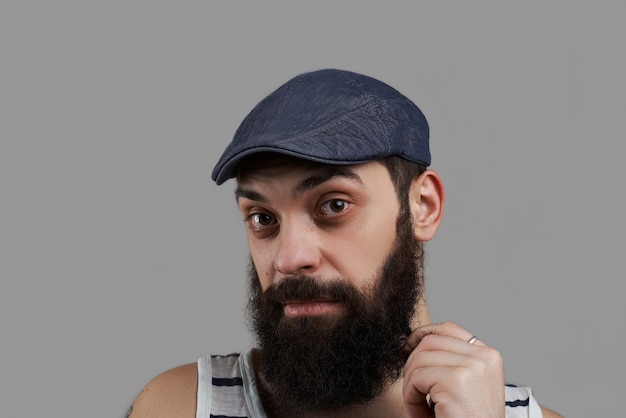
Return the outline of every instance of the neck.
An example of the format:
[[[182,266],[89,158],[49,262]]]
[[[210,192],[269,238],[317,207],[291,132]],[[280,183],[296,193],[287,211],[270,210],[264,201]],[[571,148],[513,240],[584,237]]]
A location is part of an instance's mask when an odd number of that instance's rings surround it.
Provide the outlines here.
[[[411,322],[411,327],[413,330],[421,326],[431,324],[431,321],[427,303],[423,294],[418,301],[416,305],[415,314]]]

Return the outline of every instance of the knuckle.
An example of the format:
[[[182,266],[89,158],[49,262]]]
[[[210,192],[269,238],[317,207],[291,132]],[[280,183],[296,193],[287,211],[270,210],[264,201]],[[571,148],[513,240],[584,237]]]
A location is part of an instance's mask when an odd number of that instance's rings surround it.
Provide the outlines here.
[[[487,360],[491,366],[499,367],[503,367],[504,362],[503,358],[501,354],[497,349],[490,347],[486,347],[486,356]]]
[[[499,351],[489,347],[485,347],[484,354],[480,357],[476,357],[472,358],[468,366],[473,372],[474,376],[489,376],[502,371],[504,367],[504,361]]]
[[[455,322],[451,321],[444,321],[446,322],[441,323],[441,325],[443,328],[450,329],[458,329],[462,328]]]
[[[471,370],[472,375],[476,376],[484,374],[487,369],[489,368],[488,365],[488,361],[485,360],[481,358],[477,358],[475,357],[468,360],[468,370]]]
[[[475,376],[470,368],[462,367],[458,367],[453,374],[452,378],[453,382],[456,387],[465,387],[473,382]]]
[[[438,336],[434,334],[429,334],[425,336],[424,336],[421,341],[419,345],[419,347],[423,350],[427,350],[435,348],[437,339],[438,339]]]

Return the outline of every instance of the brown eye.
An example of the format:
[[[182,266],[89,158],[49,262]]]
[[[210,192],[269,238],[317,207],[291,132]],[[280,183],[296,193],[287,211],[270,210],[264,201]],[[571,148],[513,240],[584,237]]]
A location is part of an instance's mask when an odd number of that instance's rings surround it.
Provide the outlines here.
[[[254,227],[264,227],[269,226],[275,223],[275,219],[271,216],[264,213],[255,213],[250,218],[252,223]]]
[[[324,203],[321,208],[323,213],[329,215],[338,214],[346,210],[349,204],[345,201],[340,199],[333,199]]]

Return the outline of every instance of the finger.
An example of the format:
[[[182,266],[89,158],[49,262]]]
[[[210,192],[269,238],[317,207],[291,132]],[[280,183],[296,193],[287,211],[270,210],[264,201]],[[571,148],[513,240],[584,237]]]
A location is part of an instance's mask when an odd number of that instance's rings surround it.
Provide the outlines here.
[[[501,356],[497,350],[489,347],[478,347],[453,337],[433,335],[427,335],[422,341],[417,348],[412,351],[407,360],[404,369],[404,377],[406,378],[417,370],[434,369],[439,369],[443,372],[446,367],[449,370],[457,368],[458,369],[475,370],[474,374],[478,376],[485,370],[499,369],[501,361]],[[429,386],[419,388],[421,390],[430,390]]]
[[[455,354],[466,355],[465,350],[459,345],[467,345],[469,349],[474,348],[470,345],[454,337],[440,336],[429,334],[422,339],[416,348],[409,352],[405,365],[405,370],[410,370],[421,367],[423,365],[435,365],[444,366],[449,362],[454,362],[450,359],[445,354]]]
[[[407,416],[412,417],[434,417],[431,407],[426,400],[415,403],[405,401],[404,407],[407,413]]]
[[[433,412],[433,408],[439,400],[440,393],[445,394],[447,390],[446,379],[442,379],[442,376],[459,369],[458,367],[426,367],[419,370],[412,370],[409,375],[404,377],[402,391],[405,408],[409,411],[419,411],[423,414],[428,411],[428,414],[422,415],[417,414],[408,416],[434,416]],[[459,388],[453,388],[452,394]]]
[[[409,336],[405,344],[405,350],[412,351],[421,341],[425,336],[433,334],[437,335],[454,337],[469,343],[470,339],[474,338],[474,335],[453,322],[444,322],[444,323],[424,325],[415,329]],[[487,346],[483,342],[477,339],[473,343],[474,345]]]
[[[465,416],[459,406],[465,404],[463,396],[468,393],[467,386],[460,387],[456,384],[450,385],[446,383],[447,379],[442,380],[442,374],[447,375],[461,369],[457,367],[446,368],[434,367],[430,367],[419,371],[419,376],[415,376],[416,372],[409,379],[405,379],[403,387],[403,396],[405,409],[410,412],[415,411],[414,417],[435,417],[442,406],[446,411],[444,416]],[[428,401],[422,403],[423,392],[427,392]]]
[[[407,413],[407,416],[412,417],[433,417],[435,416],[431,406],[428,402],[424,401],[424,402],[415,403],[405,402],[404,406]]]
[[[405,370],[409,370],[418,369],[426,367],[446,367],[471,366],[474,359],[482,359],[480,352],[473,352],[469,353],[464,351],[431,350],[429,347],[422,351],[420,345],[420,349],[413,352],[407,361],[405,366]],[[459,344],[464,344],[463,342],[459,341]]]
[[[454,352],[469,355],[478,355],[479,352],[486,348],[486,345],[473,344],[455,337],[437,335],[433,334],[429,334],[423,338],[415,349],[411,353],[418,351],[424,352],[425,351],[437,351]]]
[[[409,417],[432,417],[434,416],[430,399],[430,396],[419,390],[414,386],[416,385],[409,384],[405,381],[403,385],[403,395],[404,407]]]

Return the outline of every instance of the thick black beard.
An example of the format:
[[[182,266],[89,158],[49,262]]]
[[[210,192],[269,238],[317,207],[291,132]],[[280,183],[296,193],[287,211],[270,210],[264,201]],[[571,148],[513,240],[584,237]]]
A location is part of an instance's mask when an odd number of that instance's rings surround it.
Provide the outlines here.
[[[294,416],[307,412],[327,412],[351,406],[367,404],[380,395],[386,387],[400,377],[407,358],[402,347],[411,331],[410,324],[415,312],[416,303],[423,291],[421,267],[423,257],[421,244],[414,238],[409,215],[405,215],[398,220],[396,241],[391,252],[383,264],[373,285],[361,291],[342,279],[321,281],[313,277],[290,277],[262,292],[258,275],[251,262],[249,274],[250,298],[247,313],[260,350],[260,372],[270,398],[265,406],[280,416]],[[326,295],[342,303],[346,313],[340,316],[329,316],[290,318],[284,316],[281,301],[293,299],[318,299]]]

